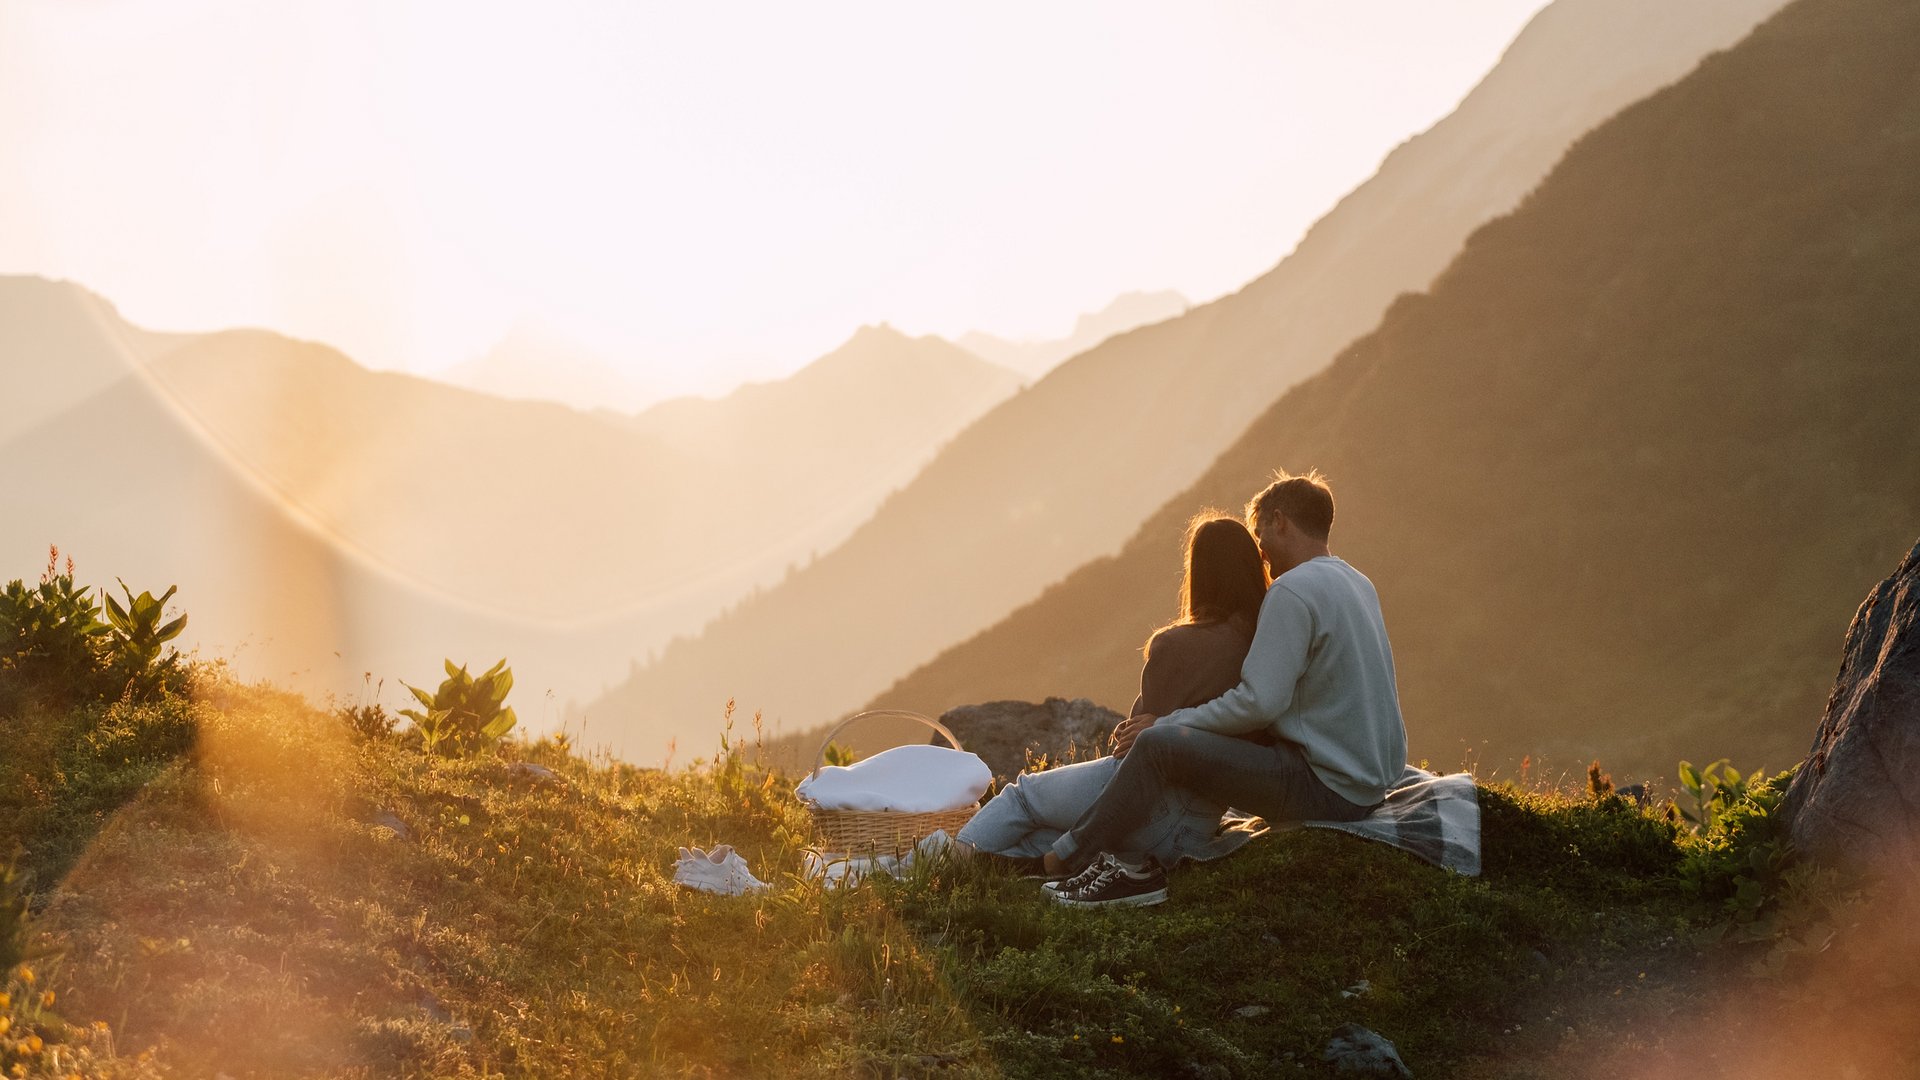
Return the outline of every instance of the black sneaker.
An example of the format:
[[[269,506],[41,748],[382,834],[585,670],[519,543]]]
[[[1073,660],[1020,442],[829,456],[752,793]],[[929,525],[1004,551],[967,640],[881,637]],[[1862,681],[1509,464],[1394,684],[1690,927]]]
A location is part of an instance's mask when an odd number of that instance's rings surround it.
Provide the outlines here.
[[[1050,895],[1067,888],[1076,888],[1086,884],[1095,878],[1102,870],[1110,856],[1099,855],[1087,867],[1074,874],[1056,875],[1042,875],[1042,890]]]
[[[1144,869],[1133,869],[1111,855],[1103,853],[1082,873],[1050,890],[1051,898],[1062,905],[1080,908],[1111,906],[1150,906],[1164,902],[1168,897],[1166,876],[1157,863],[1150,861]]]

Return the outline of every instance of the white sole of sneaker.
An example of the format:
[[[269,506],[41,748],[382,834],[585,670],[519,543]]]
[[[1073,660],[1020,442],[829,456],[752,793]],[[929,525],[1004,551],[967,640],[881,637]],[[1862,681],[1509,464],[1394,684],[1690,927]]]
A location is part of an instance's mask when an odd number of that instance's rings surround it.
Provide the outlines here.
[[[1098,901],[1081,901],[1068,898],[1056,892],[1050,897],[1059,905],[1076,908],[1095,908],[1111,906],[1151,906],[1159,904],[1167,900],[1170,895],[1165,887],[1151,892],[1130,896]]]

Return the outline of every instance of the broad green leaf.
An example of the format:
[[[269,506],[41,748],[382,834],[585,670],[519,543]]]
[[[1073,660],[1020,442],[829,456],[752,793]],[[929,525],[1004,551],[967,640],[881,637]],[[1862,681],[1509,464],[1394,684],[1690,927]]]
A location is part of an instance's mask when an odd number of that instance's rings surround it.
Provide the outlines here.
[[[515,726],[517,719],[513,709],[509,708],[504,710],[481,729],[482,736],[489,740],[497,739],[509,731]]]

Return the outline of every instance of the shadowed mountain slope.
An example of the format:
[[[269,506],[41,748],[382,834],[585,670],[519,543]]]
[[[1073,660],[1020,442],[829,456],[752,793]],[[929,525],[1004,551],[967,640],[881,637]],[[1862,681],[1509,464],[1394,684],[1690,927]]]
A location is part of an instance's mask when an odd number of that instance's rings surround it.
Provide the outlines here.
[[[1142,639],[1173,612],[1183,522],[1203,505],[1237,508],[1280,466],[1328,472],[1339,500],[1333,548],[1376,581],[1392,635],[1414,754],[1451,767],[1465,754],[1502,766],[1528,754],[1577,771],[1592,757],[1637,776],[1670,776],[1676,757],[1783,768],[1803,755],[1854,605],[1920,531],[1920,293],[1920,9],[1892,0],[1801,0],[1734,49],[1585,138],[1519,211],[1480,230],[1430,293],[1397,301],[1378,330],[1273,406],[1200,481],[1163,507],[1117,556],[1090,564],[998,625],[915,672],[876,700],[932,713],[962,701],[1077,693],[1122,706],[1133,694]]]
[[[1732,43],[1779,3],[1774,0],[1674,5],[1654,0],[1559,0],[1530,23],[1496,68],[1449,118],[1390,154],[1376,176],[1327,215],[1282,264],[1238,293],[1167,321],[1122,334],[1067,362],[972,425],[841,547],[662,656],[589,710],[599,733],[642,760],[654,759],[669,736],[708,727],[730,697],[794,730],[830,720],[945,648],[989,625],[1089,559],[1112,552],[1167,498],[1193,483],[1260,411],[1377,322],[1393,295],[1427,286],[1475,226],[1513,207],[1579,135],[1629,102],[1686,72],[1707,51]]]

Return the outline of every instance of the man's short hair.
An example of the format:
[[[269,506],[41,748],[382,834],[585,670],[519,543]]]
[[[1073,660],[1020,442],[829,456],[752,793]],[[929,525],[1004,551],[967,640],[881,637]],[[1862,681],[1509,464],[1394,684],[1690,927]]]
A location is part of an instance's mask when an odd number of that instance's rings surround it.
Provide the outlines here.
[[[1276,470],[1274,481],[1251,500],[1246,507],[1247,525],[1257,533],[1261,524],[1271,513],[1278,512],[1313,539],[1324,541],[1329,538],[1334,515],[1334,502],[1331,490],[1325,478],[1315,469],[1304,475],[1292,475],[1283,470]]]

